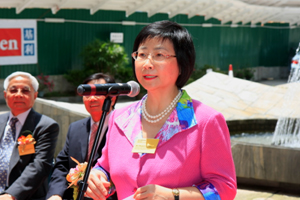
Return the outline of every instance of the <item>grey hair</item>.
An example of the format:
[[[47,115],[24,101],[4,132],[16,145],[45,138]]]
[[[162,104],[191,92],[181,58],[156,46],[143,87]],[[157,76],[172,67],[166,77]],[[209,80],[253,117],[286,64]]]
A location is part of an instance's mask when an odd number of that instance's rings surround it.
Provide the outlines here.
[[[35,91],[38,91],[39,85],[39,83],[36,78],[29,73],[25,72],[24,72],[19,71],[15,72],[9,75],[4,81],[4,90],[6,91],[8,87],[10,80],[14,78],[15,77],[20,76],[24,76],[28,78],[31,82],[32,86]]]

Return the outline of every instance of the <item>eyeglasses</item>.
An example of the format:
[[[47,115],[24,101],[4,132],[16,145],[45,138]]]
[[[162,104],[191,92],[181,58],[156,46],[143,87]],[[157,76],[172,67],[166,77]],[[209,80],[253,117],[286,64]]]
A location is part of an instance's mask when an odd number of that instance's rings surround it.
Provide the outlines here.
[[[20,90],[21,93],[26,95],[30,93],[31,91],[32,90],[28,87],[20,88],[12,87],[8,89],[9,92],[13,94],[15,94],[19,92]]]
[[[169,55],[158,52],[151,53],[147,53],[135,51],[131,55],[134,60],[139,61],[146,61],[149,57],[150,54],[153,61],[161,62],[171,57],[176,57],[176,55]]]

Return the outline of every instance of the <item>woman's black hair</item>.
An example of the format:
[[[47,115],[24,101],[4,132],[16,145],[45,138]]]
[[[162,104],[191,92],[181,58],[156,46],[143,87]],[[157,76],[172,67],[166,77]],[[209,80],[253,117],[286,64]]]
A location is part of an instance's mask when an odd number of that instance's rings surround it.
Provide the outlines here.
[[[193,42],[191,36],[187,30],[175,22],[168,21],[160,21],[152,23],[144,27],[140,32],[136,38],[134,44],[133,48],[133,52],[137,51],[140,45],[146,41],[144,40],[155,38],[161,38],[163,41],[167,39],[171,41],[173,45],[175,52],[180,74],[177,79],[176,84],[177,88],[182,88],[186,83],[194,70],[195,58],[195,51]],[[135,63],[132,57],[132,62],[133,72],[136,79],[137,80],[135,72]]]
[[[106,83],[116,83],[114,78],[112,76],[102,73],[95,73],[91,75],[86,78],[82,83],[83,84],[87,84],[91,81],[95,80],[104,79]],[[116,98],[115,102],[112,106],[113,110],[118,99],[118,96],[116,96]]]

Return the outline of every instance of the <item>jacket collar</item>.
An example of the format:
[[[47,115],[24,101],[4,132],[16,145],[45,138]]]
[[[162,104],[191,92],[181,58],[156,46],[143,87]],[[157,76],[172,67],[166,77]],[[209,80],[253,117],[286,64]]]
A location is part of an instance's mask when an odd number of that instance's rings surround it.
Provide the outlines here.
[[[156,138],[160,138],[161,142],[166,142],[176,134],[192,127],[196,125],[197,123],[193,107],[193,103],[191,97],[183,90],[182,95],[176,106],[176,108],[171,114],[163,126],[158,133]],[[138,102],[133,104],[115,119],[117,125],[124,133],[130,142],[133,144],[135,140],[142,137],[141,135],[142,128],[141,121],[142,103],[145,99],[146,95]]]

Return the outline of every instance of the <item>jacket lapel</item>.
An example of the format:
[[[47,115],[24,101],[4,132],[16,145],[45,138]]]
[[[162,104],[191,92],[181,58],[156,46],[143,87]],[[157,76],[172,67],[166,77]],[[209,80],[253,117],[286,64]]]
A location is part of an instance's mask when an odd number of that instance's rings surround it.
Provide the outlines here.
[[[17,138],[21,135],[24,130],[28,131],[28,130],[33,133],[33,136],[36,140],[36,137],[35,128],[41,117],[41,115],[37,113],[32,109],[31,110],[28,115],[20,132]],[[18,144],[16,141],[16,143],[13,150],[11,159],[10,164],[9,170],[9,174],[10,172],[14,167],[17,163],[19,161],[20,157],[18,149]]]
[[[41,117],[40,115],[40,117],[37,122],[36,119],[36,118],[38,115],[32,108],[28,115],[20,132],[18,137],[19,137],[23,134],[21,133],[25,131],[30,131],[33,135],[34,138],[36,138],[36,134],[37,134],[35,131],[36,126]]]
[[[88,145],[90,130],[90,122],[91,118],[89,117],[82,125],[78,131],[79,135],[79,138],[84,138],[80,140],[80,145],[79,145],[81,148],[81,155],[83,163],[86,159],[87,152],[88,146]]]
[[[128,107],[126,111],[121,113],[116,117],[115,122],[118,127],[123,131],[128,140],[132,145],[133,147],[135,140],[135,138],[140,134],[142,129],[141,128],[141,102],[143,101],[139,101],[139,102],[133,104],[129,107]]]
[[[3,137],[6,125],[7,122],[9,118],[9,113],[3,114],[3,116],[4,117],[0,118],[0,139],[2,139],[2,137]]]

